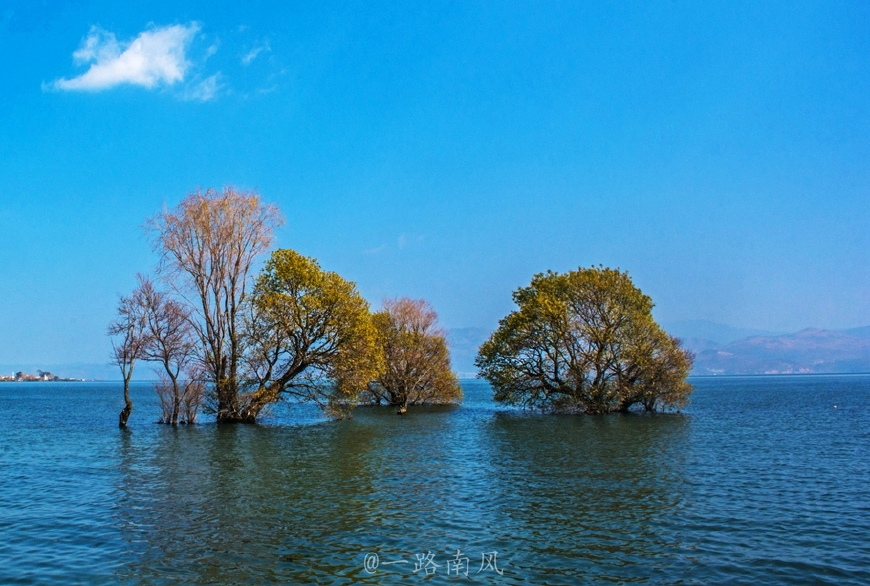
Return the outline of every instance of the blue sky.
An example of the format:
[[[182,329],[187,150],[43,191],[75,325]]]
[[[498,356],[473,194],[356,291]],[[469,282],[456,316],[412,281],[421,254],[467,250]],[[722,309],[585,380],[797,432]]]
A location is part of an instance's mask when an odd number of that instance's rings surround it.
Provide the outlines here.
[[[866,2],[454,3],[124,3],[77,1],[0,8],[0,363],[104,362],[109,352],[105,331],[119,295],[133,289],[136,271],[149,272],[155,260],[140,228],[146,218],[200,186],[255,188],[288,218],[278,244],[318,258],[323,266],[353,280],[375,307],[384,296],[424,297],[434,304],[447,327],[493,327],[511,308],[510,293],[537,272],[601,264],[624,268],[654,301],[660,322],[706,319],[737,326],[789,331],[809,326],[841,328],[870,325],[870,6]]]

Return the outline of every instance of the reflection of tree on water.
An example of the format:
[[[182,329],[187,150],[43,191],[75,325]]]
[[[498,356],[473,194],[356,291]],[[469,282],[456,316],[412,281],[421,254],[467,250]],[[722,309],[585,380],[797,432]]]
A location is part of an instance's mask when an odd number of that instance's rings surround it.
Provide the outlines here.
[[[239,426],[205,426],[159,429],[121,440],[121,510],[118,523],[134,557],[125,566],[119,578],[125,580],[165,580],[168,575],[185,583],[230,583],[280,581],[291,583],[309,582],[319,577],[354,576],[359,570],[354,561],[375,545],[385,518],[396,513],[384,504],[373,482],[378,459],[371,456],[373,447],[385,439],[379,426],[352,421],[299,427]]]
[[[491,478],[492,499],[500,511],[505,527],[512,527],[512,564],[521,574],[602,581],[648,579],[656,567],[680,562],[671,557],[679,545],[679,529],[671,520],[683,505],[687,489],[683,481],[685,455],[689,452],[689,416],[676,414],[614,415],[598,417],[546,416],[497,412],[488,428],[489,451],[498,454],[498,465],[486,470]]]
[[[381,553],[413,554],[416,548],[450,548],[453,544],[443,542],[443,523],[449,522],[455,512],[452,506],[457,488],[451,484],[451,469],[462,464],[450,457],[456,440],[456,407],[419,405],[406,417],[395,417],[395,409],[384,407],[367,407],[358,409],[357,420],[378,429],[375,448],[370,455],[371,467],[375,471],[374,485],[383,507],[383,516],[379,527],[372,527],[380,537],[372,544],[383,548]]]
[[[176,573],[179,569],[172,567],[173,540],[183,541],[172,529],[193,521],[197,515],[195,509],[198,484],[196,471],[202,476],[202,462],[197,461],[195,432],[200,430],[196,428],[174,428],[149,429],[121,432],[119,440],[119,507],[116,517],[123,539],[127,542],[130,555],[119,572],[122,579],[139,578],[165,571]]]
[[[467,409],[424,407],[409,418],[396,417],[390,408],[362,408],[352,421],[301,426],[192,426],[173,429],[160,426],[123,435],[118,446],[121,465],[119,525],[132,557],[117,577],[122,581],[162,581],[170,577],[184,583],[359,582],[408,581],[409,573],[365,575],[362,562],[366,553],[379,553],[384,560],[413,559],[414,554],[431,550],[441,558],[458,547],[479,566],[481,552],[496,551],[504,574],[499,583],[513,583],[534,577],[567,584],[577,580],[649,578],[654,568],[681,563],[672,553],[681,545],[678,531],[671,521],[685,497],[682,457],[688,452],[688,415],[640,415],[592,417],[534,416]]]

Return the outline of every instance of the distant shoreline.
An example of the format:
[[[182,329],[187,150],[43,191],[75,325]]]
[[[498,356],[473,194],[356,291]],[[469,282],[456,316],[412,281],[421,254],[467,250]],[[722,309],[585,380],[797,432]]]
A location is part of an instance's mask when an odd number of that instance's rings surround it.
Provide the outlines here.
[[[816,376],[865,376],[870,375],[870,372],[812,372],[808,373],[752,373],[730,374],[690,374],[688,378],[737,378],[741,377],[745,378],[750,377],[793,377]]]
[[[88,379],[80,378],[60,377],[48,371],[42,370],[37,370],[35,375],[22,370],[18,370],[11,375],[6,375],[0,376],[0,382],[87,382]]]
[[[780,377],[843,376],[869,376],[870,372],[833,372],[829,373],[763,373],[741,374],[690,374],[688,379],[737,378]],[[122,383],[121,379],[114,380],[104,379],[62,378],[50,380],[18,380],[0,377],[0,383],[78,383]],[[458,377],[461,382],[484,382],[480,378],[472,377]],[[154,383],[152,379],[137,379],[130,382],[139,384]]]
[[[93,379],[63,378],[53,379],[50,380],[34,379],[17,380],[12,378],[0,378],[0,383],[44,383],[67,382],[104,382]]]

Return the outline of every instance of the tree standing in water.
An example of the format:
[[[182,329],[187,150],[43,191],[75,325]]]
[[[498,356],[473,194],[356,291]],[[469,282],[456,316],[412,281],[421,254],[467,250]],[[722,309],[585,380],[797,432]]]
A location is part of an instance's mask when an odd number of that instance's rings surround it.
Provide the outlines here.
[[[384,301],[382,310],[374,314],[373,318],[384,353],[385,369],[369,386],[368,392],[373,403],[379,404],[383,402],[398,408],[398,413],[405,414],[409,405],[428,404],[448,404],[458,402],[463,396],[457,379],[450,366],[450,358],[444,331],[438,327],[438,317],[431,305],[424,300],[401,298]]]
[[[652,319],[652,300],[634,286],[627,273],[601,267],[591,267],[562,274],[551,272],[536,275],[529,286],[517,290],[512,297],[519,308],[500,321],[499,327],[480,348],[476,362],[481,375],[493,386],[495,400],[506,404],[551,411],[596,414],[628,410],[636,405],[648,411],[659,409],[679,409],[687,404],[693,388],[686,380],[692,364],[693,355],[679,346],[679,340],[668,336]]]
[[[356,404],[359,396],[382,369],[383,359],[368,304],[357,291],[355,284],[332,272],[322,270],[315,260],[288,249],[274,251],[256,282],[246,313],[245,342],[250,391],[239,396],[239,421],[254,422],[264,408],[284,397],[316,402],[331,416],[342,417]]]
[[[122,370],[124,405],[119,415],[119,427],[125,428],[133,409],[133,403],[130,396],[130,383],[136,361],[143,357],[143,351],[147,341],[146,331],[147,325],[144,305],[140,291],[136,290],[130,297],[121,297],[118,305],[117,316],[108,329],[108,334],[113,337],[112,342],[112,360]]]
[[[142,355],[145,360],[159,363],[163,369],[159,373],[160,380],[155,386],[163,412],[161,423],[174,424],[195,422],[202,394],[201,376],[195,364],[195,354],[196,346],[189,312],[185,306],[173,299],[165,292],[157,290],[149,279],[139,276],[140,284],[136,292],[143,303],[146,326],[146,342],[143,347]]]
[[[276,206],[263,203],[255,192],[242,192],[230,187],[219,192],[215,190],[191,193],[173,210],[165,210],[149,221],[155,249],[161,257],[160,274],[190,310],[190,323],[199,341],[198,359],[212,387],[217,422],[229,422],[245,420],[239,398],[241,387],[240,364],[244,351],[241,328],[241,310],[246,294],[253,262],[268,250],[276,228],[282,224],[282,217]]]

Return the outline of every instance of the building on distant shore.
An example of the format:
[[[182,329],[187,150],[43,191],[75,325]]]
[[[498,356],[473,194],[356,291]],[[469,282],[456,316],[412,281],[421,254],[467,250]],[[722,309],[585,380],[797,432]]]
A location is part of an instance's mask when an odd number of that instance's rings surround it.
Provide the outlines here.
[[[61,378],[47,371],[38,370],[36,375],[20,371],[15,372],[10,376],[4,375],[0,375],[0,382],[49,382],[60,381],[58,382],[80,381],[85,379]]]

